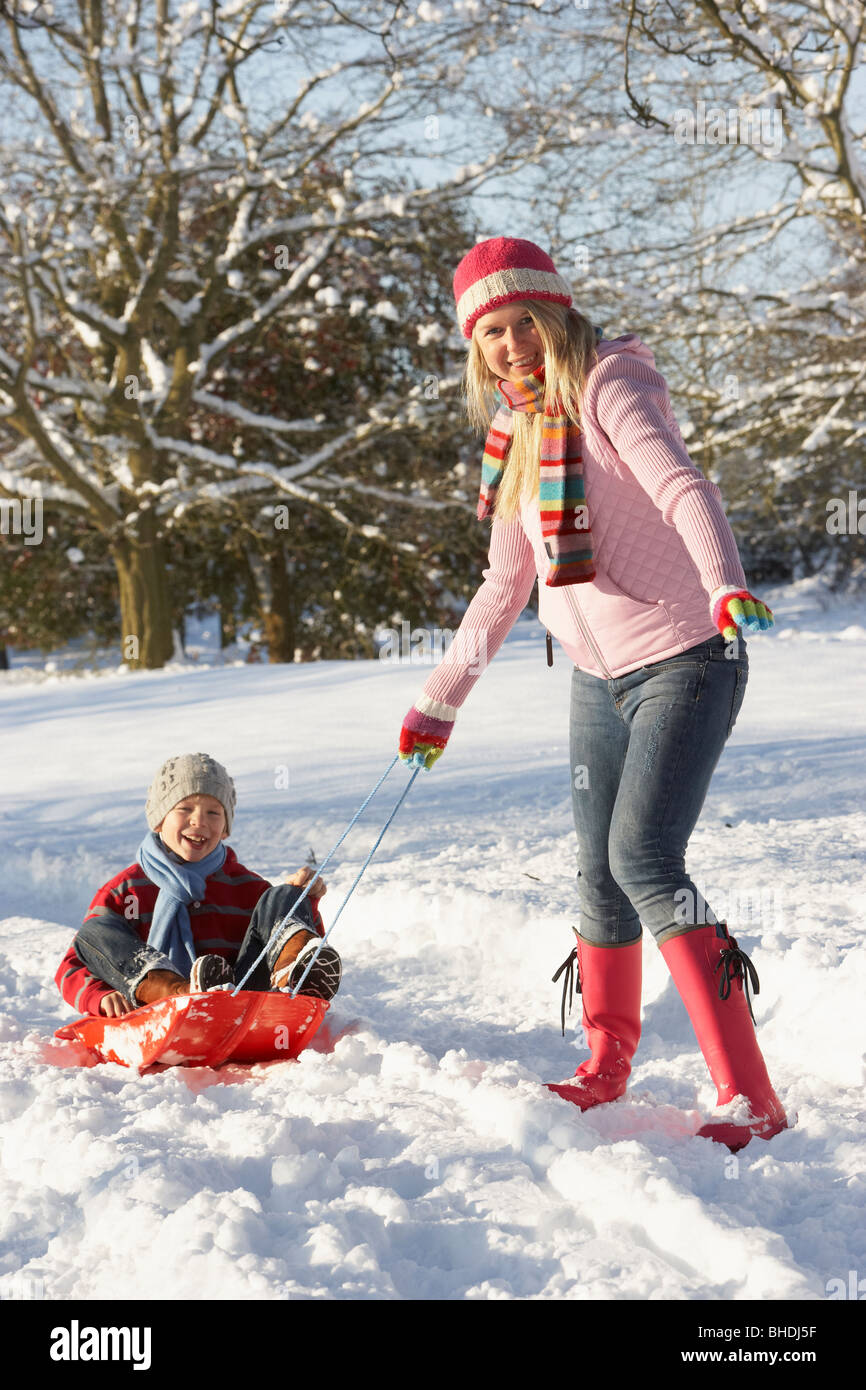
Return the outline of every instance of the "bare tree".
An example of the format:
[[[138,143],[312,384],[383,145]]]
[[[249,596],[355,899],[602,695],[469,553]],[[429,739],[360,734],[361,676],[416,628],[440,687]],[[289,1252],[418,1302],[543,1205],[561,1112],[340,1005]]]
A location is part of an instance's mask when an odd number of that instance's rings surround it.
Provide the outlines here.
[[[88,0],[87,5],[54,4],[46,27],[39,7],[8,3],[2,16],[9,42],[0,56],[0,90],[14,100],[21,120],[6,157],[0,205],[0,291],[7,328],[0,352],[0,428],[13,442],[0,469],[0,486],[13,495],[38,495],[85,510],[104,537],[118,574],[125,657],[130,665],[159,666],[172,652],[165,518],[190,490],[236,486],[239,479],[327,505],[327,478],[380,438],[417,424],[418,401],[365,401],[349,423],[321,417],[315,367],[296,398],[270,409],[239,399],[244,356],[275,323],[300,336],[327,299],[330,269],[350,240],[366,239],[374,256],[386,259],[394,243],[421,243],[436,208],[449,209],[495,174],[524,167],[544,152],[546,123],[535,124],[517,139],[494,130],[484,156],[456,165],[459,149],[483,143],[442,111],[459,92],[464,117],[477,107],[472,71],[493,53],[517,47],[523,22],[534,22],[534,6],[456,7],[445,16],[427,6],[253,0],[201,7],[172,0]],[[236,420],[242,444],[235,451],[204,444],[208,415]],[[420,186],[408,163],[434,151],[445,170],[430,186]],[[388,316],[388,305],[359,301],[359,311]]]
[[[866,129],[862,113],[862,58],[866,13],[861,0],[694,0],[592,0],[560,13],[549,27],[549,42],[533,63],[527,96],[535,111],[546,100],[549,145],[540,166],[523,174],[523,235],[539,229],[572,280],[578,304],[611,334],[635,329],[653,348],[674,389],[692,455],[735,496],[755,553],[785,549],[785,531],[799,536],[789,555],[809,549],[813,560],[827,555],[825,522],[830,499],[863,478],[866,405]],[[847,567],[863,543],[835,547]],[[566,68],[557,55],[576,52],[580,60]],[[772,546],[760,545],[761,527]]]

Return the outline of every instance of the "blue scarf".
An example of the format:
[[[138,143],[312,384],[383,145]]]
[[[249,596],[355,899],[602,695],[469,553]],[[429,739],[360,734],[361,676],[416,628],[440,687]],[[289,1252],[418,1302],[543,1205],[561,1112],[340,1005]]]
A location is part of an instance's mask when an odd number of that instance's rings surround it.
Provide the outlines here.
[[[187,904],[206,898],[206,877],[223,866],[227,851],[223,842],[205,858],[194,864],[185,862],[168,851],[156,832],[149,832],[139,848],[137,861],[146,875],[159,889],[146,943],[167,956],[180,974],[187,979],[196,956],[189,913]]]

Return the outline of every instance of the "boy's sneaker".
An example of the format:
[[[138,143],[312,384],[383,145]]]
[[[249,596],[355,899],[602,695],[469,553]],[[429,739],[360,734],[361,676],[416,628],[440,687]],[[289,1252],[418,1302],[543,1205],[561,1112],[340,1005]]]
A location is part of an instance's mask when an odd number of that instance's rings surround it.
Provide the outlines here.
[[[326,945],[321,948],[309,973],[304,981],[301,993],[328,1001],[335,995],[341,982],[341,960],[335,949]],[[315,954],[321,939],[317,936],[305,944],[294,961],[284,969],[275,972],[273,982],[275,988],[282,992],[290,992],[301,979],[311,958]]]
[[[189,993],[205,992],[214,988],[234,984],[233,970],[224,957],[214,954],[208,954],[197,958],[193,963],[189,983]]]

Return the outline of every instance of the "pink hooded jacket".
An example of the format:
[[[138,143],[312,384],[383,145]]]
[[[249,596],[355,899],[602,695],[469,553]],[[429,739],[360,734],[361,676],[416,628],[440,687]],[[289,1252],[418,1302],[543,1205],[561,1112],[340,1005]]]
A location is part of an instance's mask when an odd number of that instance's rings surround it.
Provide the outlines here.
[[[543,581],[548,569],[537,504],[526,505],[512,522],[493,521],[488,567],[448,652],[427,681],[417,709],[433,718],[451,720],[521,613],[539,576],[539,616],[577,667],[607,680],[676,654],[719,634],[711,615],[710,596],[718,589],[747,587],[736,544],[724,512],[719,489],[691,462],[672,410],[666,383],[655,367],[653,353],[634,333],[598,342],[598,361],[588,376],[581,411],[585,493],[594,544],[596,576],[591,582],[549,589]]]

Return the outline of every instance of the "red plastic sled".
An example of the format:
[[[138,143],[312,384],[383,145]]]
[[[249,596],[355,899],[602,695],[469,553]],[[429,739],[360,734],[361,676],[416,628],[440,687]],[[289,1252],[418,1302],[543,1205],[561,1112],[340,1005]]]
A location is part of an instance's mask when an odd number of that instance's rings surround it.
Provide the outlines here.
[[[170,998],[146,1005],[120,1017],[84,1016],[56,1030],[55,1038],[80,1041],[101,1061],[141,1068],[171,1065],[218,1067],[224,1063],[256,1063],[297,1058],[315,1035],[329,1007],[328,1002],[309,996],[265,992],[216,990],[212,992]]]

